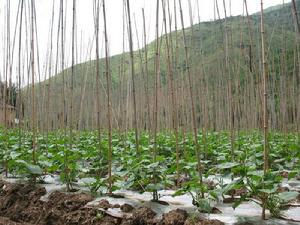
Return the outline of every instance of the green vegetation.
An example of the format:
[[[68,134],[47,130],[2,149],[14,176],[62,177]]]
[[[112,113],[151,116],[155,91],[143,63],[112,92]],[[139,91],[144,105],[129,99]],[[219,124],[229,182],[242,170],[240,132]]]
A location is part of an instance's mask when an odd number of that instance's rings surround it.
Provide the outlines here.
[[[243,201],[249,199],[260,203],[261,198],[267,197],[266,205],[274,216],[279,216],[281,207],[288,201],[297,197],[298,193],[290,192],[279,193],[279,188],[283,180],[283,175],[289,179],[299,176],[300,162],[300,147],[298,136],[292,134],[270,133],[270,172],[263,177],[262,135],[255,131],[246,133],[242,132],[236,140],[237,148],[235,152],[235,161],[231,162],[232,157],[228,132],[212,132],[207,134],[207,147],[206,158],[203,154],[200,162],[206,166],[203,173],[206,180],[200,188],[192,134],[187,135],[183,140],[180,135],[180,165],[181,177],[186,179],[177,191],[176,195],[188,192],[193,195],[194,203],[202,211],[210,213],[212,209],[209,205],[209,199],[216,199],[223,195],[230,195],[231,191],[242,189],[246,190],[232,207],[236,207]],[[50,133],[47,140],[41,133],[37,137],[37,161],[34,166],[31,162],[32,147],[30,132],[22,132],[22,144],[19,143],[18,130],[9,130],[8,150],[4,151],[2,145],[0,154],[7,159],[10,176],[23,177],[38,177],[41,181],[44,174],[59,174],[62,182],[67,182],[64,177],[67,170],[73,184],[80,180],[86,184],[94,194],[104,194],[108,192],[107,187],[108,183],[107,168],[108,136],[104,134],[101,140],[102,155],[98,151],[97,132],[76,132],[72,149],[66,149],[68,140],[59,132]],[[114,133],[112,139],[113,159],[112,163],[113,189],[124,188],[141,192],[168,189],[174,189],[176,178],[176,165],[175,140],[174,136],[164,133],[158,134],[157,143],[158,156],[157,161],[153,163],[151,155],[152,146],[149,142],[149,136],[146,132],[140,135],[141,157],[136,157],[134,133],[129,133],[126,139],[118,133]],[[68,151],[68,165],[64,165],[64,151]],[[212,175],[220,181],[213,184],[207,181],[212,180]],[[205,193],[205,199],[201,198],[200,191]],[[202,134],[198,134],[199,143],[201,143]],[[227,184],[223,184],[226,179],[233,180]],[[157,178],[152,176],[155,168]],[[3,139],[3,131],[0,138]]]

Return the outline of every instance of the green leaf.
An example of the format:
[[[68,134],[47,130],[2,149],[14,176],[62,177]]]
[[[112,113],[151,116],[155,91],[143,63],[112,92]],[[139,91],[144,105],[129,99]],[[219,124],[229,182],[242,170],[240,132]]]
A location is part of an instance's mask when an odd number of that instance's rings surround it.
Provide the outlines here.
[[[235,201],[233,205],[232,206],[233,209],[236,209],[242,202],[246,200],[246,196],[241,196],[241,198]]]
[[[288,175],[288,180],[295,178],[297,176],[298,172],[294,171],[291,171]]]
[[[218,169],[230,169],[239,165],[239,163],[227,162],[228,163],[223,163],[217,166]]]
[[[260,192],[268,194],[272,194],[276,193],[277,189],[275,186],[274,188],[268,189],[259,189]]]
[[[42,175],[43,171],[40,166],[31,164],[26,163],[28,164],[25,165],[29,172],[34,175]]]
[[[295,199],[297,199],[297,198],[299,195],[299,193],[294,191],[290,192],[283,192],[278,194],[278,196],[282,202],[286,203]]]

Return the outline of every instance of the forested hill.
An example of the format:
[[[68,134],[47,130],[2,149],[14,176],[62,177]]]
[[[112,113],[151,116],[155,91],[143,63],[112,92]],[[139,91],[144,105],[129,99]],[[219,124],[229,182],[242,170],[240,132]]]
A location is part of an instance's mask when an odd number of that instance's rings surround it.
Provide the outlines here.
[[[249,17],[237,16],[210,22],[202,22],[186,29],[186,35],[189,54],[192,79],[192,91],[195,101],[198,126],[216,130],[228,128],[231,120],[228,115],[231,109],[235,126],[244,129],[261,127],[261,62],[260,13],[255,13]],[[268,95],[271,127],[275,128],[284,129],[291,127],[300,116],[299,103],[299,84],[298,51],[297,36],[291,3],[268,8],[265,12],[265,22],[269,78],[268,79]],[[83,129],[92,129],[96,127],[97,115],[97,102],[96,61],[89,61],[75,66],[74,89],[73,99],[76,127]],[[130,75],[130,62],[129,53],[112,56],[109,60],[112,78],[112,90],[113,124],[114,128],[128,129],[132,128],[133,113],[132,104],[132,83]],[[155,50],[156,40],[147,46],[148,59],[147,57],[148,68],[146,72],[145,48],[135,52],[134,57],[139,128],[149,129],[149,122],[153,118],[155,69]],[[185,59],[182,31],[177,31],[167,35],[172,45],[171,58],[171,64],[174,78],[176,97],[176,107],[180,124],[191,124],[191,105],[186,73],[187,64]],[[51,128],[59,128],[63,122],[62,73],[36,85],[37,101],[37,109],[39,121],[47,121],[45,117],[49,118]],[[172,123],[167,59],[166,36],[160,37],[160,79],[158,105],[159,115],[158,120],[160,129],[170,128]],[[106,126],[107,101],[106,97],[105,60],[100,58],[99,62],[101,71],[99,94],[100,102],[100,120],[102,127]],[[64,70],[65,86],[65,92],[68,100],[65,107],[67,120],[70,107],[70,94],[71,68]],[[25,116],[30,116],[30,112],[25,108]],[[46,122],[39,122],[40,127],[44,127]],[[226,55],[228,55],[228,67],[226,67]],[[298,9],[300,8],[300,1],[297,1]],[[29,96],[26,101],[31,101]]]

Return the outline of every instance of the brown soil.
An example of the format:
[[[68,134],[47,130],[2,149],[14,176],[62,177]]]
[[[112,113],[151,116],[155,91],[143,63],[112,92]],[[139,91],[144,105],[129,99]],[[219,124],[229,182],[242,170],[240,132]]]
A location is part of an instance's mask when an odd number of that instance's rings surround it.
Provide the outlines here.
[[[224,225],[224,223],[218,220],[210,220],[199,218],[195,218],[197,219],[187,219],[184,224],[185,225]]]
[[[50,194],[47,201],[40,200],[46,193],[45,188],[41,188],[28,184],[12,184],[0,180],[0,225],[189,225],[193,224],[198,225],[219,225],[224,224],[219,221],[200,220],[195,223],[189,223],[188,214],[183,210],[177,209],[163,215],[162,219],[158,220],[155,212],[148,208],[142,207],[135,209],[131,206],[126,204],[121,206],[117,205],[111,205],[107,200],[102,200],[97,207],[86,207],[87,203],[93,200],[91,195],[83,193],[65,193],[56,191]],[[132,213],[131,217],[122,219],[113,217],[103,212],[109,208],[119,208],[123,211]],[[103,208],[101,212],[98,208]]]

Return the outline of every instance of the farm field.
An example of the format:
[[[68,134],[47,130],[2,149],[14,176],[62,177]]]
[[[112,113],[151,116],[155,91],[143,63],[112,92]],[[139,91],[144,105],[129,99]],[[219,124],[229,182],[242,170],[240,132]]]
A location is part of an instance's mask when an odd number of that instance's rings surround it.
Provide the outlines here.
[[[0,225],[294,225],[300,223],[300,0],[112,0],[2,0],[0,6]]]
[[[180,136],[180,148],[178,164],[176,158],[174,135],[166,133],[159,133],[157,141],[157,160],[153,161],[152,143],[147,132],[140,135],[140,151],[139,156],[135,150],[134,133],[129,133],[125,135],[114,133],[112,140],[112,187],[114,195],[118,196],[105,197],[109,191],[108,162],[108,157],[105,153],[108,148],[108,136],[103,133],[99,149],[96,132],[80,132],[76,133],[71,151],[68,142],[68,137],[64,137],[64,133],[56,132],[37,136],[37,145],[39,150],[36,156],[36,163],[32,164],[31,134],[27,132],[22,133],[22,140],[19,139],[19,134],[17,130],[13,130],[8,134],[7,146],[1,146],[1,155],[6,161],[7,168],[2,168],[2,179],[13,184],[18,180],[26,186],[29,180],[34,178],[38,188],[45,188],[44,192],[39,191],[42,198],[51,198],[51,193],[58,190],[65,194],[68,185],[72,192],[87,193],[89,197],[84,196],[84,202],[97,207],[108,207],[98,203],[106,199],[112,205],[130,204],[136,207],[149,206],[159,215],[179,207],[190,212],[197,211],[210,219],[214,218],[233,224],[243,221],[260,221],[260,196],[265,193],[268,199],[267,208],[271,212],[267,216],[281,217],[291,221],[299,219],[299,211],[297,207],[300,203],[299,198],[300,183],[299,178],[299,136],[293,134],[271,133],[269,137],[270,151],[270,172],[264,176],[262,168],[263,160],[261,139],[262,135],[258,132],[240,132],[235,141],[236,145],[235,152],[231,153],[229,132],[211,132],[206,135],[207,145],[201,147],[203,153],[201,162],[203,181],[199,179],[192,135],[188,134],[184,137]],[[14,210],[13,205],[9,206],[1,205],[1,212],[8,212]],[[107,215],[113,214],[122,215],[122,211],[118,208],[112,208]],[[9,197],[2,185],[1,198]],[[153,201],[153,196],[155,192],[159,193],[157,201]],[[26,215],[26,208],[20,208],[20,213]],[[5,169],[9,170],[7,179],[4,174]],[[36,222],[36,218],[30,219],[26,222]],[[1,140],[5,139],[2,131]],[[286,224],[283,219],[279,224]],[[203,138],[199,133],[199,141]],[[21,204],[16,200],[15,205]]]

